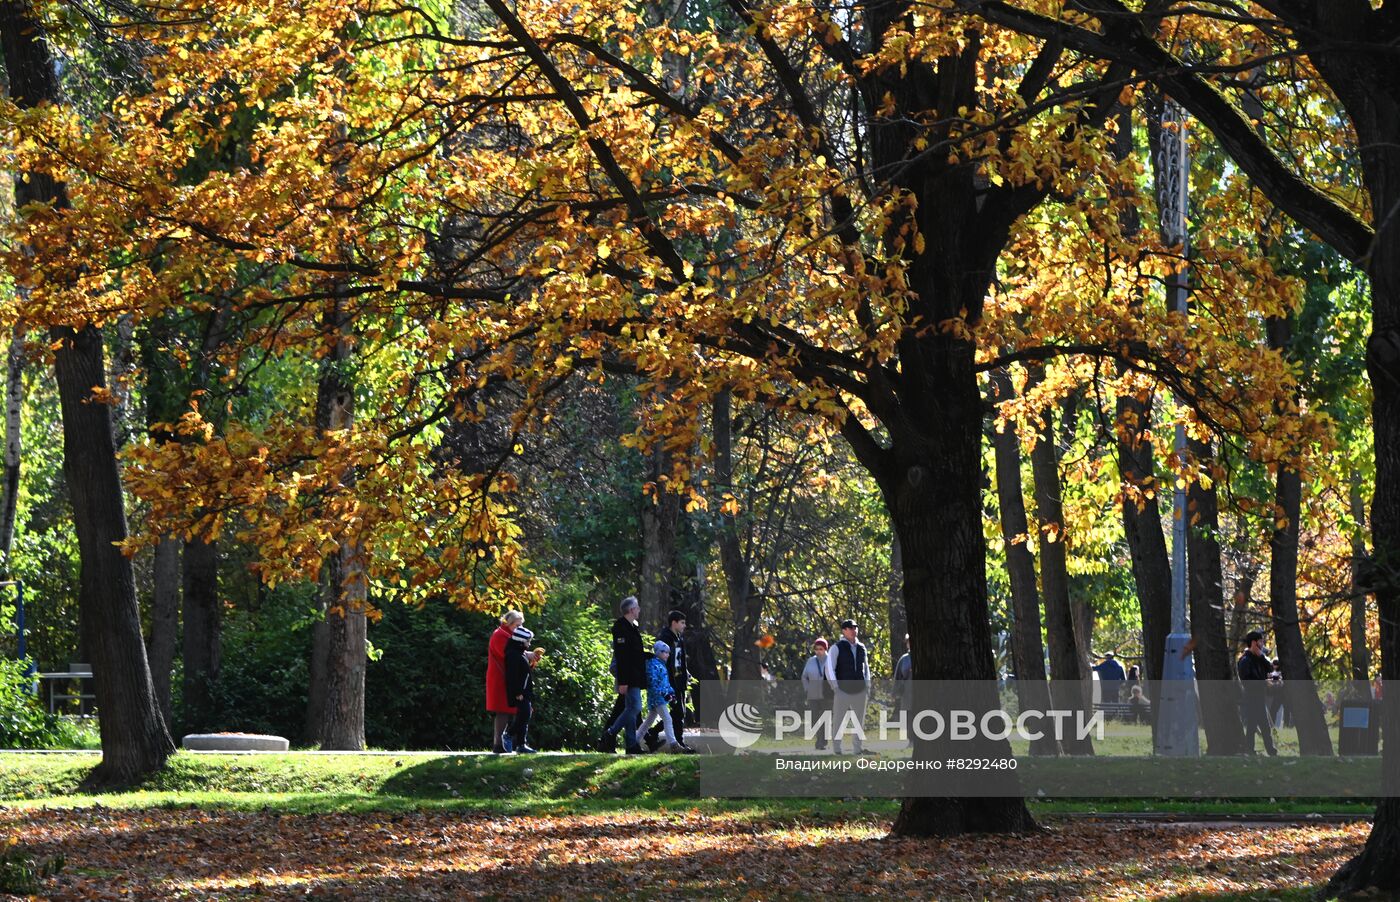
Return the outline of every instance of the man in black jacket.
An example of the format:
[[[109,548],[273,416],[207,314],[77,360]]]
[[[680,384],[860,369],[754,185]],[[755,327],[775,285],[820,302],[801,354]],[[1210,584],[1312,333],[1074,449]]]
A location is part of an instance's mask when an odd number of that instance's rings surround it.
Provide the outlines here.
[[[637,623],[640,604],[634,596],[628,596],[619,604],[620,615],[612,627],[612,648],[617,692],[626,698],[623,711],[604,732],[598,744],[598,750],[605,753],[616,752],[616,735],[621,731],[625,738],[627,754],[639,754],[643,752],[638,740],[637,729],[642,710],[642,691],[646,684],[646,658],[641,633]]]
[[[686,616],[682,611],[672,610],[668,615],[668,625],[657,634],[656,640],[665,643],[672,651],[668,663],[668,673],[675,700],[669,706],[677,747],[686,752],[694,751],[683,742],[685,711],[685,695],[689,678],[684,645],[682,639],[686,626]],[[646,736],[648,750],[655,751],[661,744],[661,724],[657,724]]]
[[[1277,751],[1273,743],[1266,705],[1266,691],[1268,676],[1273,667],[1262,651],[1263,634],[1257,630],[1248,632],[1244,638],[1247,648],[1237,662],[1237,672],[1242,685],[1243,693],[1241,711],[1245,727],[1245,738],[1253,755],[1253,736],[1256,731],[1262,736],[1265,749],[1270,756],[1277,756]]]

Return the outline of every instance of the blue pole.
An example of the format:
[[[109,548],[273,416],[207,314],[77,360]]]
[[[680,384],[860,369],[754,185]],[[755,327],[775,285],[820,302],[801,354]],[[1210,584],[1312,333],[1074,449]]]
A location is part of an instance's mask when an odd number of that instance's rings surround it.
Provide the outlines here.
[[[20,659],[26,661],[25,677],[32,677],[36,669],[33,661],[28,659],[23,584],[19,579],[13,582],[17,595],[16,614],[17,654]]]

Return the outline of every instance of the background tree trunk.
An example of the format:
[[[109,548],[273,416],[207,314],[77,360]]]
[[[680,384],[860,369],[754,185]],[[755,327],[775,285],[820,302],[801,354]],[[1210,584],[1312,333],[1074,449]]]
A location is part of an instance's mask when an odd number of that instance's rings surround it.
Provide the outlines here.
[[[1029,527],[1024,498],[1021,469],[1022,462],[1020,440],[1010,422],[1003,429],[991,431],[996,465],[996,486],[1007,571],[1011,589],[1013,616],[1012,642],[1015,670],[1017,696],[1023,710],[1050,708],[1050,699],[1041,633],[1040,603],[1034,558],[1029,547]],[[1014,398],[1014,387],[1008,371],[1001,369],[994,373],[992,379],[994,399],[1000,403]],[[1042,733],[1041,738],[1031,742],[1030,751],[1036,755],[1058,755],[1059,743],[1049,733]]]
[[[680,497],[662,477],[669,477],[671,468],[670,455],[658,446],[649,457],[649,480],[655,486],[651,496],[644,501],[641,513],[643,532],[643,554],[640,583],[637,595],[640,605],[640,622],[644,633],[650,634],[659,630],[672,605],[672,581],[676,568],[676,545],[678,518],[681,506]]]
[[[191,538],[185,541],[181,557],[183,577],[182,609],[183,631],[182,651],[183,667],[183,719],[186,732],[202,732],[235,727],[218,723],[214,696],[221,664],[221,606],[218,595],[218,544]]]
[[[131,563],[115,545],[127,537],[124,501],[113,441],[111,410],[106,404],[90,403],[93,389],[106,384],[101,331],[90,325],[81,328],[57,327],[50,329],[64,432],[64,472],[70,494],[81,559],[79,602],[83,642],[93,668],[104,759],[88,778],[93,783],[128,782],[159,768],[174,748],[158,709],[145,651]],[[61,99],[56,73],[43,30],[28,4],[6,0],[0,3],[0,38],[12,100],[22,109]],[[16,181],[16,206],[39,202],[67,206],[65,187],[44,176],[34,174]]]
[[[1058,449],[1056,445],[1053,408],[1042,411],[1042,425],[1030,454],[1034,481],[1034,497],[1040,536],[1040,571],[1046,618],[1046,631],[1050,655],[1051,692],[1058,709],[1084,711],[1088,708],[1084,691],[1087,674],[1082,665],[1086,655],[1079,645],[1071,604],[1067,563],[1067,538],[1064,528]],[[1066,754],[1093,754],[1092,741],[1071,736],[1060,742]]]
[[[171,693],[172,673],[176,643],[179,633],[182,573],[180,540],[166,536],[154,547],[152,571],[153,592],[150,617],[151,626],[147,652],[157,702],[167,729],[173,733],[175,728],[173,717]]]
[[[308,697],[308,738],[319,742],[323,750],[363,750],[365,743],[365,678],[367,663],[367,589],[360,549],[354,536],[345,533],[337,537],[338,547],[325,562],[322,591],[324,617],[313,629],[312,682]],[[348,318],[342,302],[337,300],[325,316],[326,333],[333,346],[324,359],[318,387],[316,423],[322,433],[353,429],[354,422],[354,386],[350,373],[351,349]],[[341,476],[343,486],[354,486],[354,473]]]
[[[730,672],[730,680],[757,680],[761,678],[760,658],[755,642],[759,637],[763,605],[762,596],[752,579],[748,561],[745,556],[734,516],[723,512],[718,533],[718,543],[734,625]],[[738,495],[734,481],[732,451],[732,409],[730,392],[722,391],[714,398],[712,414],[715,455],[715,480],[717,489]]]
[[[1351,538],[1351,563],[1350,608],[1349,626],[1351,679],[1355,681],[1370,682],[1370,654],[1367,632],[1367,599],[1369,595],[1369,576],[1370,562],[1364,537],[1366,518],[1365,500],[1363,496],[1360,477],[1354,468],[1350,471],[1350,489],[1349,498],[1352,515],[1356,522],[1356,529]]]
[[[1318,696],[1302,635],[1297,593],[1298,546],[1301,516],[1302,482],[1296,470],[1281,465],[1277,471],[1275,492],[1276,526],[1270,538],[1270,596],[1272,625],[1278,654],[1283,666],[1285,695],[1296,726],[1301,755],[1331,755],[1333,750],[1322,704]],[[1269,347],[1285,354],[1291,341],[1292,325],[1290,318],[1270,318],[1266,324]]]
[[[5,466],[3,496],[0,500],[0,560],[5,578],[10,577],[10,556],[15,533],[22,453],[22,431],[24,356],[24,335],[20,327],[16,327],[9,346],[7,357],[5,404]]]
[[[891,542],[891,560],[888,581],[887,604],[888,609],[890,658],[892,672],[895,665],[909,649],[905,638],[908,633],[908,629],[903,592],[903,574],[902,553],[898,537],[894,535]]]
[[[1235,651],[1227,647],[1224,612],[1222,564],[1219,537],[1218,497],[1214,485],[1207,489],[1194,480],[1187,491],[1189,608],[1197,679],[1218,683],[1218,690],[1202,693],[1201,707],[1208,754],[1229,755],[1242,751],[1244,736],[1238,706],[1233,695],[1223,687],[1235,679]],[[1214,459],[1211,446],[1193,440],[1187,445],[1192,458],[1203,465]]]

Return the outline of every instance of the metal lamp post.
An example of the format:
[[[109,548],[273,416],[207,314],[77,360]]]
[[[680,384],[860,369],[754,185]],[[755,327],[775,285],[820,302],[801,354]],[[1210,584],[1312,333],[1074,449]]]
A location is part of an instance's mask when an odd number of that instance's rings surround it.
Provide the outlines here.
[[[1200,755],[1195,674],[1187,621],[1187,503],[1184,482],[1176,477],[1173,504],[1173,534],[1171,632],[1166,641],[1162,677],[1156,702],[1159,707],[1154,748],[1158,755],[1192,757]],[[1189,191],[1189,163],[1187,151],[1185,112],[1170,98],[1163,103],[1158,192],[1161,234],[1166,244],[1182,248],[1182,259],[1167,283],[1170,306],[1184,317],[1188,315],[1187,214]],[[1178,464],[1186,460],[1186,434],[1184,424],[1176,424],[1175,449]]]

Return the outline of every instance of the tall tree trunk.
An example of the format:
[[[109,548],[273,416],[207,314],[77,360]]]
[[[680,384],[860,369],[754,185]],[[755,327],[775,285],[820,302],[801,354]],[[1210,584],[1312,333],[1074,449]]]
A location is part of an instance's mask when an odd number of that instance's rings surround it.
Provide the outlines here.
[[[319,742],[323,750],[363,750],[365,743],[365,693],[367,621],[367,586],[358,539],[348,533],[335,537],[339,546],[324,562],[322,590],[324,615],[313,632],[312,684],[309,694],[308,738]],[[322,433],[352,430],[354,423],[354,384],[350,374],[351,350],[348,315],[339,299],[325,315],[326,331],[332,350],[324,359],[318,386],[316,425]],[[354,486],[354,473],[346,473],[341,476],[343,486]]]
[[[762,596],[752,579],[748,560],[745,558],[734,515],[722,512],[718,543],[734,627],[731,655],[730,680],[756,680],[761,678],[760,659],[755,645],[761,622],[763,603]],[[715,455],[715,482],[718,489],[737,494],[734,482],[732,451],[732,403],[729,391],[722,391],[714,398],[712,414]]]
[[[22,451],[23,378],[24,370],[24,332],[17,325],[10,343],[7,356],[5,403],[5,466],[3,496],[0,501],[0,571],[7,579],[10,574],[10,557],[15,532]]]
[[[1351,557],[1350,610],[1349,625],[1351,680],[1368,683],[1370,679],[1370,657],[1367,626],[1367,599],[1370,593],[1369,576],[1370,563],[1364,537],[1366,518],[1365,500],[1362,494],[1361,478],[1353,467],[1349,476],[1349,490],[1350,506],[1356,529],[1351,538]]]
[[[1270,539],[1270,595],[1272,624],[1278,653],[1283,665],[1285,695],[1298,733],[1300,753],[1304,755],[1331,755],[1333,750],[1323,708],[1317,693],[1302,636],[1297,591],[1298,546],[1301,516],[1302,482],[1297,470],[1280,465],[1276,477],[1275,504],[1277,508],[1275,529]],[[1269,347],[1285,354],[1291,342],[1292,324],[1290,318],[1271,318],[1265,323]]]
[[[1030,551],[1028,518],[1025,505],[1021,470],[1022,462],[1020,440],[1010,422],[1002,430],[993,429],[992,437],[996,466],[996,487],[1007,572],[1011,591],[1013,614],[1012,644],[1015,667],[1017,698],[1023,710],[1050,709],[1049,694],[1041,633],[1040,603],[1034,557]],[[1004,402],[1014,398],[1014,386],[1006,369],[998,369],[991,378],[996,402]],[[1031,742],[1031,753],[1037,755],[1057,755],[1060,745],[1049,733],[1042,733],[1041,738]]]
[[[1189,612],[1197,676],[1199,680],[1216,682],[1215,690],[1202,693],[1201,708],[1209,755],[1231,755],[1243,750],[1244,735],[1238,707],[1232,693],[1224,685],[1235,679],[1234,651],[1227,646],[1224,612],[1222,561],[1219,540],[1218,496],[1213,484],[1207,489],[1194,480],[1187,491]],[[1203,465],[1213,460],[1213,449],[1207,444],[1193,440],[1187,445],[1192,458]]]
[[[906,638],[908,628],[903,595],[903,574],[902,553],[897,534],[891,540],[891,560],[887,584],[887,602],[889,629],[890,660],[892,669],[906,652],[910,652]]]
[[[89,324],[80,329],[56,327],[50,329],[64,432],[64,473],[70,492],[81,563],[79,599],[82,637],[93,668],[104,759],[88,778],[94,783],[131,781],[160,767],[174,748],[158,709],[145,651],[131,562],[116,545],[127,537],[122,487],[113,444],[111,410],[106,404],[91,403],[93,389],[105,386],[102,333]],[[41,25],[27,2],[0,1],[0,38],[12,100],[22,109],[61,99],[55,70]],[[44,175],[32,174],[16,181],[16,206],[47,202],[67,207],[65,187]]]
[[[1159,505],[1160,485],[1155,474],[1152,443],[1146,438],[1152,419],[1152,387],[1144,380],[1129,390],[1120,390],[1115,409],[1118,471],[1122,482],[1122,514],[1142,626],[1143,649],[1142,672],[1148,697],[1155,699],[1157,683],[1162,677],[1166,638],[1170,632],[1172,575]],[[1135,151],[1132,109],[1125,109],[1119,116],[1113,154],[1120,161],[1128,159]],[[1119,219],[1124,236],[1131,239],[1141,231],[1141,221],[1135,206],[1126,206]],[[1144,300],[1141,292],[1134,291],[1129,301],[1130,309],[1141,310]],[[1149,122],[1160,118],[1160,112],[1148,108]],[[1119,378],[1126,376],[1126,368],[1119,364]]]
[[[183,541],[174,535],[163,537],[154,548],[152,570],[152,595],[147,653],[158,704],[168,730],[174,733],[176,729],[171,696],[173,667],[179,632],[183,571],[181,556]],[[170,320],[162,316],[147,323],[140,346],[142,368],[145,375],[144,398],[147,430],[152,440],[158,442],[177,441],[177,437],[157,427],[175,421],[182,412],[184,397],[176,390],[175,363],[160,348],[169,337]]]
[[[909,397],[909,431],[893,430],[888,453],[877,452],[856,438],[852,446],[876,476],[900,542],[905,575],[904,590],[913,654],[914,679],[978,681],[973,696],[964,700],[971,710],[989,710],[998,706],[987,596],[981,481],[970,476],[981,472],[983,405],[973,368],[972,344],[947,335],[926,339],[919,356],[922,373]],[[903,802],[892,829],[896,835],[954,835],[971,832],[1015,832],[1033,829],[1034,823],[1021,798],[908,797]],[[922,757],[938,756],[939,747],[919,740],[914,753]],[[848,437],[856,432],[847,424]]]
[[[1372,331],[1367,348],[1367,368],[1373,392],[1372,415],[1377,480],[1372,505],[1373,584],[1380,630],[1380,667],[1384,688],[1381,717],[1384,742],[1381,797],[1364,852],[1347,863],[1327,886],[1327,893],[1354,892],[1369,889],[1400,891],[1400,690],[1400,535],[1400,231],[1391,214],[1400,207],[1400,83],[1389,55],[1395,36],[1394,11],[1388,3],[1383,14],[1391,19],[1389,34],[1377,35],[1367,17],[1373,12],[1363,0],[1348,0],[1329,11],[1339,29],[1350,19],[1356,23],[1345,30],[1358,41],[1378,39],[1371,54],[1357,54],[1348,49],[1313,56],[1320,70],[1340,92],[1355,125],[1364,178],[1378,226],[1367,267],[1372,286]]]
[[[672,580],[676,567],[676,538],[681,498],[662,477],[669,477],[671,469],[670,455],[659,445],[649,457],[649,476],[654,488],[649,498],[645,499],[641,514],[643,533],[643,554],[640,584],[637,595],[640,605],[640,622],[644,632],[654,632],[662,627],[665,616],[672,607]]]
[[[1046,633],[1049,646],[1051,689],[1057,709],[1087,711],[1084,682],[1087,675],[1082,664],[1085,656],[1078,643],[1071,603],[1058,450],[1056,445],[1053,408],[1042,411],[1042,423],[1031,456],[1036,513],[1040,535],[1040,572],[1046,619]],[[1088,739],[1078,739],[1071,736],[1060,743],[1067,754],[1093,754],[1092,742]]]
[[[185,541],[181,558],[183,577],[182,608],[183,630],[182,652],[183,666],[183,718],[186,732],[199,732],[234,726],[218,723],[214,694],[221,664],[221,607],[218,596],[218,543],[191,539]]]

